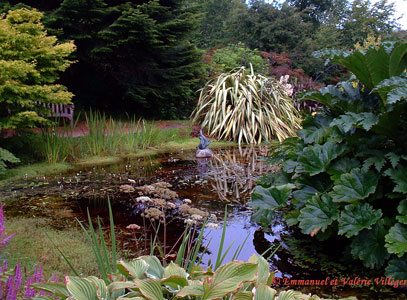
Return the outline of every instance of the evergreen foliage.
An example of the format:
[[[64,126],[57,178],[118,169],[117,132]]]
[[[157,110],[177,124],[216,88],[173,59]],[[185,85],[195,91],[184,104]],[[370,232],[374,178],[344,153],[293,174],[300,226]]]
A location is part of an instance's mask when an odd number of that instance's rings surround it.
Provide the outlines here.
[[[65,82],[74,82],[73,90],[82,96],[81,102],[101,107],[100,103],[87,100],[96,96],[97,101],[102,101],[102,106],[117,106],[117,102],[146,116],[156,116],[172,118],[185,116],[193,109],[189,102],[193,99],[201,71],[200,53],[190,41],[198,23],[196,5],[187,5],[185,0],[163,1],[146,1],[142,4],[130,3],[111,3],[101,0],[65,0],[60,7],[51,17],[48,24],[55,29],[61,29],[60,38],[75,39],[78,47],[77,57],[79,61],[74,71],[65,78]],[[90,91],[86,91],[87,85]]]
[[[64,71],[73,62],[66,58],[74,51],[75,47],[72,42],[58,44],[56,37],[47,35],[41,22],[42,13],[34,10],[20,9],[10,12],[0,20],[0,128],[19,128],[31,127],[36,124],[46,122],[45,118],[39,114],[41,106],[36,102],[49,103],[69,103],[73,95],[63,85],[55,84],[60,72]]]

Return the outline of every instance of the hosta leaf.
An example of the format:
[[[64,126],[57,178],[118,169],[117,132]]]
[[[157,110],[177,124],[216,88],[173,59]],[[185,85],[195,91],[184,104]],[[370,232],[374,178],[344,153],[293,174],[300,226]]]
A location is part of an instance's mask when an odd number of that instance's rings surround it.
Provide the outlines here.
[[[141,280],[137,278],[134,282],[142,295],[147,299],[152,300],[164,300],[164,298],[160,283],[160,282],[153,279],[145,279]]]
[[[261,283],[262,283],[266,284],[270,274],[269,269],[269,265],[267,261],[261,256],[253,254],[249,259],[249,263],[253,263],[258,265],[257,278],[256,283],[257,285]]]
[[[79,300],[98,300],[97,293],[97,289],[96,285],[86,279],[72,276],[67,276],[66,278],[67,284],[66,282],[66,287],[74,299]]]
[[[164,275],[163,273],[164,278],[161,280],[161,284],[168,285],[174,289],[179,289],[179,287],[183,287],[187,285],[188,285],[188,283],[187,279],[188,275],[185,270],[172,262],[164,269]]]
[[[205,280],[203,285],[204,291],[204,295],[202,296],[202,300],[216,299],[221,298],[234,291],[238,289],[241,283],[245,281],[251,281],[255,279],[258,267],[257,264],[248,263],[233,261],[222,266],[216,271],[211,281]]]
[[[157,257],[153,256],[142,256],[137,259],[145,261],[148,265],[149,267],[146,273],[149,277],[156,279],[161,279],[163,276],[164,269],[161,264]]]
[[[338,180],[334,182],[335,184],[331,193],[334,202],[353,202],[359,200],[365,199],[371,194],[375,192],[378,183],[379,175],[371,171],[365,172],[359,169],[353,169],[350,173],[346,173],[342,175]]]
[[[394,181],[395,185],[394,189],[393,190],[394,192],[407,193],[407,167],[403,166],[399,166],[395,169],[389,169],[384,172],[384,174],[390,177]]]
[[[385,247],[385,236],[387,232],[384,226],[384,222],[380,219],[373,227],[370,231],[366,229],[359,233],[359,235],[353,238],[351,246],[351,252],[353,256],[358,258],[363,261],[363,263],[366,267],[373,268],[380,268],[390,256],[388,252]]]
[[[255,295],[254,300],[263,300],[265,299],[272,300],[274,299],[276,294],[276,290],[273,289],[268,286],[264,283],[262,283],[257,286]]]
[[[203,285],[200,281],[191,281],[189,285],[187,286],[186,286],[177,293],[176,298],[183,298],[187,296],[199,296],[199,297],[203,296],[204,292]]]
[[[131,276],[132,277],[136,279],[140,279],[148,269],[149,265],[143,260],[138,259],[128,262],[126,262],[122,260],[121,259],[117,265],[117,268],[119,272],[127,277]]]
[[[107,288],[105,283],[104,280],[98,278],[94,276],[85,277],[87,278],[85,279],[92,283],[97,287],[97,294],[98,298],[105,299],[107,298]]]
[[[353,158],[345,157],[344,157],[332,163],[327,171],[328,174],[331,175],[331,179],[334,180],[338,180],[342,174],[346,173],[350,173],[352,169],[354,169],[360,167],[360,164],[358,160]]]
[[[403,256],[405,257],[390,260],[388,265],[386,269],[386,275],[388,276],[392,276],[394,279],[399,280],[405,280],[407,277],[407,256]]]
[[[368,131],[375,125],[379,122],[379,117],[371,113],[366,112],[357,114],[358,113],[349,112],[333,120],[330,124],[330,126],[337,126],[345,132],[349,132],[353,127],[361,127],[367,131]]]
[[[327,195],[323,195],[320,197],[316,194],[306,205],[300,212],[299,220],[300,222],[299,226],[302,230],[303,233],[308,234],[314,235],[320,230],[325,231],[328,226],[337,218],[338,214],[338,205],[332,202],[331,197]]]
[[[367,203],[359,203],[351,204],[347,205],[342,211],[338,220],[338,234],[342,235],[344,234],[348,237],[354,236],[364,229],[368,229],[380,219],[382,215],[382,211],[373,209],[373,207]]]
[[[407,224],[407,199],[404,200],[399,203],[397,210],[400,215],[398,216],[396,216],[396,218],[399,222],[403,224]]]
[[[51,293],[57,296],[61,297],[65,297],[65,298],[69,297],[69,292],[66,287],[65,284],[61,283],[49,282],[51,283],[35,283],[30,286],[34,288],[36,288],[35,289]]]
[[[251,206],[255,209],[268,209],[273,210],[277,208],[283,207],[287,205],[287,200],[290,195],[292,190],[295,186],[292,184],[287,184],[283,185],[280,185],[276,187],[265,188],[261,186],[256,186],[252,195],[252,199]]]
[[[318,145],[309,146],[305,148],[302,155],[299,159],[299,162],[301,162],[303,169],[307,172],[312,176],[320,173],[325,171],[328,167],[331,162],[345,151],[345,145],[339,145],[332,142],[328,142],[323,145]]]
[[[245,292],[237,292],[232,298],[232,300],[253,300],[253,293],[248,291],[243,291]]]
[[[385,238],[386,242],[386,246],[388,250],[388,252],[397,254],[400,257],[407,253],[407,225],[402,225],[404,224],[397,223],[391,228]]]

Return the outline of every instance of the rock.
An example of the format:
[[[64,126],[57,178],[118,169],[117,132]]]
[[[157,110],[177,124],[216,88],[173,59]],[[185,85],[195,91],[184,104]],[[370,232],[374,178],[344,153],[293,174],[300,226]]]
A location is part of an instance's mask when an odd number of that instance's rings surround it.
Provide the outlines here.
[[[196,153],[196,157],[199,158],[204,158],[211,157],[213,156],[213,152],[209,149],[198,149]]]

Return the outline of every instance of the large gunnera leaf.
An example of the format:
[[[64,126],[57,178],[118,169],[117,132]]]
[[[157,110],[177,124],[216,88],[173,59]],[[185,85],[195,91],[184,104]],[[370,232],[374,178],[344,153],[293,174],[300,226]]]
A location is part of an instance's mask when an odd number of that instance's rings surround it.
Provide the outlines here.
[[[403,256],[405,257],[390,260],[387,268],[386,269],[386,275],[388,276],[392,276],[394,279],[399,280],[405,280],[407,277],[407,256]]]
[[[332,202],[332,198],[328,195],[322,195],[320,198],[318,195],[314,195],[311,200],[307,202],[305,207],[301,210],[299,218],[300,223],[299,225],[303,233],[314,235],[319,231],[325,231],[328,226],[338,217],[338,205]]]
[[[363,261],[363,263],[366,267],[373,268],[380,268],[390,256],[388,252],[385,247],[385,236],[387,232],[384,226],[384,222],[380,219],[373,227],[370,231],[366,229],[359,233],[359,235],[353,238],[351,246],[351,252],[353,256],[358,258]]]
[[[292,190],[295,186],[292,184],[279,185],[281,186],[265,188],[261,186],[256,186],[252,195],[252,200],[251,204],[252,208],[257,209],[266,209],[273,210],[277,208],[281,208],[287,205],[287,200],[290,195]]]
[[[404,224],[397,223],[391,228],[385,238],[386,242],[386,246],[388,250],[388,252],[397,254],[400,257],[407,253],[407,225],[402,225]]]
[[[349,132],[353,127],[361,127],[367,131],[369,131],[372,127],[378,123],[379,117],[370,112],[358,113],[349,112],[333,120],[330,124],[330,126],[337,126],[345,132]]]
[[[404,200],[399,203],[397,210],[400,215],[398,216],[396,216],[396,218],[399,222],[403,224],[407,224],[407,199]]]
[[[350,237],[358,234],[361,230],[365,229],[369,229],[373,225],[380,219],[382,215],[382,211],[373,209],[373,207],[367,203],[359,203],[351,204],[347,205],[342,211],[338,220],[338,234],[343,235],[344,233],[346,237]]]
[[[328,142],[323,145],[318,145],[309,146],[304,149],[303,154],[299,159],[299,161],[302,165],[304,171],[308,172],[312,176],[320,173],[326,171],[326,170],[331,162],[345,151],[345,145],[340,145],[332,142]]]
[[[340,176],[340,178],[336,181],[334,183],[333,191],[330,193],[332,197],[334,202],[353,202],[367,198],[371,194],[375,192],[378,183],[379,175],[372,171],[363,171],[359,169],[353,169],[350,173],[346,173]]]
[[[331,177],[332,180],[338,180],[342,174],[351,172],[352,169],[359,168],[360,164],[358,160],[354,158],[344,157],[332,163],[327,172]]]
[[[403,166],[399,166],[395,169],[389,169],[384,172],[384,174],[388,176],[394,181],[395,185],[394,189],[393,190],[394,192],[407,193],[407,167]]]
[[[303,128],[302,130],[299,130],[298,134],[303,140],[307,144],[322,144],[328,140],[333,141],[333,140],[338,141],[342,139],[337,129],[329,126],[332,120],[333,119],[325,116],[316,115],[315,117],[305,119],[302,124]]]

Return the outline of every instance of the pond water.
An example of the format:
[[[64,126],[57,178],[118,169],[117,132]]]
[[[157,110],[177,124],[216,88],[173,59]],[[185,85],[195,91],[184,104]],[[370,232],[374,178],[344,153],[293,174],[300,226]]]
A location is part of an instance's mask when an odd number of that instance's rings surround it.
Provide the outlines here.
[[[166,232],[165,243],[169,251],[186,229],[185,219],[190,219],[196,209],[211,216],[212,221],[221,227],[226,204],[228,208],[227,229],[225,239],[225,249],[232,244],[224,262],[230,261],[237,249],[242,245],[238,260],[246,260],[253,254],[262,254],[269,259],[270,269],[275,271],[278,278],[289,278],[296,280],[319,279],[352,279],[356,277],[372,279],[384,276],[382,272],[368,272],[347,258],[340,241],[334,244],[323,245],[287,227],[277,213],[269,229],[265,231],[261,227],[250,220],[251,210],[246,206],[250,198],[250,193],[260,175],[277,170],[278,167],[269,165],[261,158],[267,154],[267,147],[231,147],[215,150],[215,156],[210,159],[195,159],[195,151],[182,151],[151,157],[128,159],[114,165],[82,167],[62,175],[22,180],[9,185],[0,187],[0,198],[9,198],[5,211],[12,216],[33,216],[46,218],[53,227],[62,228],[75,225],[75,218],[86,221],[88,208],[91,216],[100,216],[104,224],[108,224],[107,197],[111,201],[120,245],[130,257],[148,251],[147,246],[151,242],[144,240],[155,231],[150,224],[148,233],[135,233],[125,228],[130,224],[145,225],[146,219],[142,214],[148,214],[145,203],[136,199],[141,196],[164,198],[175,205],[170,209],[166,209],[166,226],[160,226],[159,240],[164,243],[163,228]],[[315,293],[324,297],[356,295],[360,299],[407,299],[406,292],[401,290],[387,289],[379,285],[356,287],[347,285],[321,286],[308,286],[286,285],[282,279],[278,287],[301,290],[307,293]],[[222,235],[222,228],[207,228],[205,232],[204,245],[210,241],[207,251],[201,254],[203,265],[214,264]],[[161,183],[161,194],[154,196],[157,191],[151,193],[151,185]],[[186,207],[193,212],[184,214]]]

